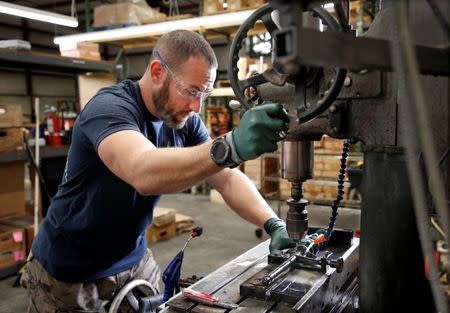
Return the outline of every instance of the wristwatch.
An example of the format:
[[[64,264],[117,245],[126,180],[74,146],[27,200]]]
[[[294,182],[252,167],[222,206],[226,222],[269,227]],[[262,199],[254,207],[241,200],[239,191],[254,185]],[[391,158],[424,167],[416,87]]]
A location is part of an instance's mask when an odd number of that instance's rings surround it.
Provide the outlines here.
[[[232,140],[232,132],[228,132],[228,133],[214,140],[214,141],[210,149],[210,154],[212,159],[218,166],[223,167],[228,167],[233,168],[244,162],[242,159],[240,159],[235,150]]]

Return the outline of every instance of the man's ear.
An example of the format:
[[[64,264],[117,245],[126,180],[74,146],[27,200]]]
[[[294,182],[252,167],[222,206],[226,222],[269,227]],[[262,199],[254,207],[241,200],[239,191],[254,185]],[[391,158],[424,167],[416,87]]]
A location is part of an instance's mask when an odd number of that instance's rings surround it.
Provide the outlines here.
[[[161,63],[157,60],[152,60],[149,65],[149,70],[151,78],[153,82],[158,84],[163,82],[165,74],[165,72]]]

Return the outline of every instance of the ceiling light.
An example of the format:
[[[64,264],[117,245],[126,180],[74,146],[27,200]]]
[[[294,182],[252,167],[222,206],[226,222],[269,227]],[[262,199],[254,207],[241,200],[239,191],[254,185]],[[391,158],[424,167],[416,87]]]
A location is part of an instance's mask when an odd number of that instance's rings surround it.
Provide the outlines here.
[[[109,30],[61,36],[54,38],[54,43],[59,45],[64,44],[68,44],[87,41],[92,42],[101,42],[123,40],[149,37],[164,34],[173,30],[182,29],[196,31],[221,28],[221,27],[238,26],[242,24],[255,10],[247,10],[228,13],[175,20],[129,27],[120,28]]]
[[[0,13],[2,13],[40,21],[71,27],[78,27],[78,20],[74,17],[64,15],[50,12],[27,7],[13,4],[2,1],[0,1]]]

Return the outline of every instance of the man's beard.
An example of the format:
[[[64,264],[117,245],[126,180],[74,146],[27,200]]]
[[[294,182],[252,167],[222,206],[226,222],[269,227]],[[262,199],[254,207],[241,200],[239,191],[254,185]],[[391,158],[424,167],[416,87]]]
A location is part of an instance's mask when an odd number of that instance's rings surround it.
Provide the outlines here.
[[[179,117],[180,114],[171,109],[169,104],[170,100],[169,95],[169,79],[166,79],[163,84],[159,91],[156,92],[153,96],[153,101],[156,111],[158,115],[157,117],[161,119],[170,127],[176,129],[181,129],[185,124],[187,119],[184,115],[181,121]]]

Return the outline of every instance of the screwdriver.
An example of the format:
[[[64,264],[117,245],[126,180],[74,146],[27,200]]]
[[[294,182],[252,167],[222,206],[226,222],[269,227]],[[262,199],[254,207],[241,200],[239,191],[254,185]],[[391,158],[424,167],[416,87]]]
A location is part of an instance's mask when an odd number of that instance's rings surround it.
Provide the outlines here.
[[[189,288],[183,288],[182,291],[183,295],[187,298],[195,302],[201,303],[206,305],[222,307],[222,308],[231,309],[236,309],[240,306],[239,305],[231,302],[222,301],[215,297],[209,294],[193,290]]]

